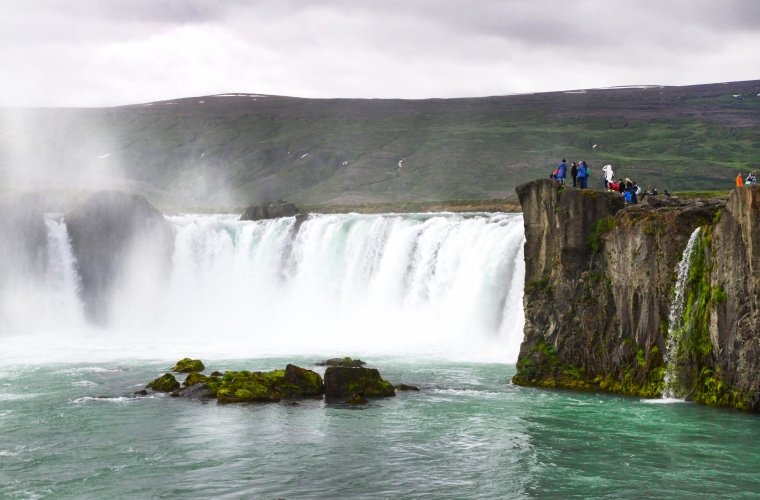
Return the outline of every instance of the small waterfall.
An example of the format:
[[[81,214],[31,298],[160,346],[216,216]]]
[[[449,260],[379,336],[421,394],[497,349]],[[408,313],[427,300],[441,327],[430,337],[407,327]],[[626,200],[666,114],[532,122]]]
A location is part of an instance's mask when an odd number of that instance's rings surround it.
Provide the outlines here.
[[[683,315],[685,303],[685,286],[690,274],[691,260],[694,247],[700,232],[700,228],[696,228],[692,233],[679,263],[678,272],[669,318],[669,325],[665,359],[666,363],[666,368],[664,376],[664,385],[663,398],[672,399],[677,397],[678,383],[678,358],[683,336]]]
[[[47,233],[47,246],[44,276],[28,276],[18,275],[12,276],[12,286],[0,287],[0,334],[9,333],[36,333],[66,330],[83,327],[85,323],[82,304],[78,296],[79,280],[66,226],[60,217],[45,218]]]

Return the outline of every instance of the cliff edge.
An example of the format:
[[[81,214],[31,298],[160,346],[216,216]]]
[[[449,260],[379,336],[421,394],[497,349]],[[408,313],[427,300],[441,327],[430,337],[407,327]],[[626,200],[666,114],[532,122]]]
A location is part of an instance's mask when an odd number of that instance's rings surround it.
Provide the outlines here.
[[[625,206],[619,194],[562,187],[553,180],[539,179],[516,188],[524,213],[526,277],[524,299],[526,322],[514,383],[519,385],[595,390],[657,398],[664,393],[709,404],[760,411],[760,242],[760,190],[755,186],[740,188],[724,199],[678,201],[659,197],[635,206]],[[670,317],[680,262],[691,236],[695,235],[683,286],[683,307]]]

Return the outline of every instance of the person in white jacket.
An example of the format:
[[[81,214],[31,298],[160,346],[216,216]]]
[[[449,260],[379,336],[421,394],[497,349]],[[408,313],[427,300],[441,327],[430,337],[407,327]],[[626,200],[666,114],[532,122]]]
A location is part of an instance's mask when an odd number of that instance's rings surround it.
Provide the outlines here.
[[[612,168],[613,167],[609,164],[605,165],[602,169],[604,173],[605,187],[605,188],[609,188],[609,185],[613,182],[614,178],[614,174]]]

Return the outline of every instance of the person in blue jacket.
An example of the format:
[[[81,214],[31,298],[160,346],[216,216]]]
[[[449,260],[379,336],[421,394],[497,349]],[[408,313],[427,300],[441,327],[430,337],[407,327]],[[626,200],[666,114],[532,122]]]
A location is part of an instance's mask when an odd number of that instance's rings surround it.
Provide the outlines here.
[[[580,189],[587,189],[587,182],[588,170],[585,161],[581,161],[579,165],[578,171],[578,175],[579,185]]]
[[[564,159],[563,158],[558,167],[558,173],[557,178],[562,186],[563,184],[564,186],[567,173],[567,167],[566,160]]]

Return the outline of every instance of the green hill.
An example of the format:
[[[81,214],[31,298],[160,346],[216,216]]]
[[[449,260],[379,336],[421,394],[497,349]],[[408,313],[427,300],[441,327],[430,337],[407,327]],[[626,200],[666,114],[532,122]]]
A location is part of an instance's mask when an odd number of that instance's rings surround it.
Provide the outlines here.
[[[0,185],[27,188],[85,188],[116,187],[146,194],[152,201],[165,206],[237,206],[281,198],[305,204],[416,201],[513,197],[514,187],[535,177],[545,177],[561,158],[587,161],[597,182],[603,164],[612,163],[617,174],[673,191],[729,189],[738,170],[760,169],[760,81],[680,87],[621,88],[477,98],[413,100],[310,99],[245,94],[199,97],[111,108],[71,109],[0,109]]]

